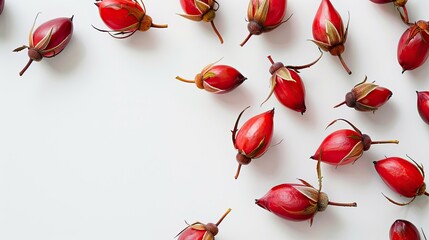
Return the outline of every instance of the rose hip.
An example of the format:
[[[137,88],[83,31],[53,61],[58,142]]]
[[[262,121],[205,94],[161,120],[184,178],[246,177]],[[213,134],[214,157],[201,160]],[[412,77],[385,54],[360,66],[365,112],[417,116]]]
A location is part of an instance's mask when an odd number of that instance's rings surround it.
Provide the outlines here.
[[[406,6],[406,4],[408,0],[369,0],[375,3],[380,4],[393,3],[400,15],[404,23],[408,24],[409,20],[408,14],[405,4]],[[402,9],[402,13],[401,11]]]
[[[310,220],[310,226],[313,221],[313,219],[317,212],[322,212],[330,205],[348,207],[356,207],[357,205],[355,202],[351,203],[338,203],[329,201],[327,193],[321,192],[322,186],[322,179],[320,165],[320,161],[317,162],[317,170],[319,185],[318,189],[315,188],[307,182],[301,179],[300,178],[301,184],[290,183],[278,185],[269,190],[262,198],[256,200],[255,203],[261,207],[284,219],[295,221],[299,221]]]
[[[261,105],[267,101],[272,95],[274,93],[277,99],[286,107],[302,114],[306,111],[305,98],[305,88],[303,83],[298,73],[300,68],[301,69],[307,68],[313,65],[321,58],[322,54],[321,56],[313,62],[306,65],[300,66],[284,66],[284,64],[280,62],[274,62],[270,55],[268,58],[272,65],[269,70],[272,76],[270,80],[271,86],[271,90],[268,97]]]
[[[38,62],[44,58],[50,58],[55,56],[61,52],[65,48],[69,42],[72,36],[73,30],[73,16],[70,18],[59,18],[53,19],[44,23],[37,28],[33,31],[37,17],[36,18],[30,31],[29,42],[29,46],[24,45],[20,47],[13,50],[14,52],[18,52],[25,49],[28,49],[28,55],[30,59],[27,64],[22,70],[19,74],[21,77],[31,64],[34,61]]]
[[[177,76],[176,79],[184,82],[191,83],[195,83],[199,89],[203,89],[209,92],[218,94],[222,93],[226,93],[233,90],[244,82],[247,78],[242,75],[239,71],[232,67],[227,65],[214,65],[217,63],[213,63],[206,66],[201,72],[196,75],[194,80],[188,80]]]
[[[313,23],[312,28],[313,36],[314,40],[312,40],[318,47],[325,51],[329,52],[334,56],[338,56],[343,66],[349,75],[352,73],[344,61],[341,55],[345,49],[345,43],[347,39],[348,29],[348,22],[345,30],[344,27],[343,22],[341,17],[329,0],[322,0],[315,17]]]
[[[375,144],[379,144],[392,143],[397,144],[400,142],[397,140],[381,141],[372,141],[370,137],[366,134],[362,134],[362,132],[351,123],[344,119],[336,119],[327,126],[327,128],[339,120],[343,121],[349,124],[354,130],[346,129],[337,130],[330,134],[324,139],[314,155],[309,158],[316,160],[320,158],[322,162],[336,166],[350,164],[348,163],[353,163],[357,160],[362,156],[364,151],[370,150],[371,145]]]
[[[238,124],[241,117],[244,112],[248,107],[239,114],[237,119],[233,130],[232,131],[232,141],[235,147],[238,151],[236,158],[239,164],[235,177],[236,180],[239,175],[242,165],[246,165],[250,163],[252,159],[258,158],[262,156],[268,149],[272,138],[273,132],[273,125],[274,109],[255,116],[246,121],[238,131]]]
[[[151,27],[158,28],[166,28],[169,26],[166,24],[154,24],[151,17],[147,15],[144,3],[140,0],[96,0],[95,5],[98,7],[100,16],[103,21],[111,30],[102,30],[93,26],[96,29],[102,32],[106,32],[113,37],[118,39],[122,39],[127,38],[131,36],[137,31],[148,31]]]
[[[415,225],[410,222],[406,220],[398,219],[392,225],[389,232],[389,239],[392,240],[419,240],[421,239],[418,230]]]
[[[396,157],[390,157],[377,161],[373,161],[374,165],[377,172],[385,183],[393,190],[403,196],[408,198],[412,198],[409,202],[403,203],[399,203],[385,196],[389,201],[397,205],[402,206],[407,205],[414,201],[416,197],[424,194],[425,195],[429,196],[429,193],[426,192],[426,185],[424,181],[425,174],[424,173],[423,166],[418,164],[414,160],[412,163],[402,158]]]
[[[397,51],[397,57],[398,61],[402,68],[402,73],[408,70],[412,70],[417,68],[424,64],[429,56],[429,22],[424,21],[420,20],[413,24],[404,32],[399,41]]]
[[[424,91],[418,92],[417,90],[417,107],[419,114],[421,118],[425,123],[429,124],[429,91]]]
[[[223,40],[221,35],[214,24],[214,20],[216,15],[216,11],[218,10],[219,6],[218,2],[215,0],[180,0],[182,8],[186,14],[178,14],[181,16],[193,21],[199,21],[210,22],[212,27],[219,39],[222,44]]]
[[[232,209],[228,209],[226,213],[214,224],[214,223],[203,224],[199,222],[196,222],[190,225],[186,228],[181,231],[176,237],[179,236],[178,240],[214,240],[219,231],[218,226],[223,220],[226,216],[231,210]]]
[[[255,35],[259,35],[265,32],[271,31],[275,29],[283,23],[287,21],[289,18],[283,21],[287,8],[287,0],[250,0],[249,2],[247,14],[248,21],[248,26],[247,26],[249,33],[245,40],[239,45],[244,46],[251,36]]]
[[[335,108],[345,104],[349,107],[353,108],[359,111],[375,111],[389,100],[393,93],[388,89],[377,85],[373,83],[366,83],[367,77],[365,77],[364,81],[354,86],[352,90],[346,94],[345,101],[333,107]]]

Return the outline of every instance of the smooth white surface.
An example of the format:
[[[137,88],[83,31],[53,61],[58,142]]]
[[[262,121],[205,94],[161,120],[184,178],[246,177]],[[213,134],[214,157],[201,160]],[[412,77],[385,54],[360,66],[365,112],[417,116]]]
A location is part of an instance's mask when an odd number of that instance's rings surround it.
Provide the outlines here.
[[[245,18],[248,1],[221,1],[215,22],[225,41],[222,46],[208,24],[189,21],[175,14],[182,12],[179,1],[145,1],[148,13],[156,23],[169,23],[169,29],[153,29],[124,40],[117,40],[94,30],[90,25],[105,28],[92,1],[8,1],[0,20],[0,59],[1,65],[0,110],[0,240],[86,240],[101,239],[152,240],[171,239],[190,222],[215,222],[229,206],[233,210],[222,224],[217,239],[279,240],[296,239],[387,239],[390,226],[397,218],[406,219],[429,232],[428,198],[423,196],[407,207],[391,205],[380,192],[400,201],[407,201],[386,187],[373,168],[372,161],[388,156],[410,156],[427,166],[428,126],[419,118],[416,108],[416,90],[428,90],[429,63],[417,70],[403,74],[396,58],[397,41],[406,28],[391,5],[376,5],[369,1],[331,1],[346,21],[348,10],[351,16],[349,36],[344,57],[354,74],[348,76],[335,57],[325,54],[318,64],[300,73],[307,90],[307,112],[302,116],[283,107],[274,97],[260,107],[269,90],[268,54],[287,65],[301,65],[313,61],[319,54],[316,46],[307,40],[312,38],[311,25],[320,1],[289,1],[287,15],[294,14],[291,19],[273,32],[253,37],[242,49],[239,44],[247,34]],[[254,205],[254,199],[262,196],[273,186],[301,178],[317,185],[315,161],[309,159],[325,136],[336,129],[347,128],[347,124],[339,123],[324,131],[325,125],[337,118],[346,118],[375,140],[399,139],[400,145],[373,146],[356,164],[337,168],[322,164],[324,190],[334,202],[357,201],[358,208],[329,207],[325,212],[317,214],[311,228],[308,222],[288,222]],[[261,158],[244,167],[238,180],[233,179],[237,165],[230,132],[239,112],[248,105],[252,106],[243,116],[242,123],[251,116],[276,107],[274,142],[284,139],[283,143],[271,149]],[[40,11],[38,25],[52,18],[75,15],[73,38],[66,50],[55,58],[33,64],[22,78],[17,75],[27,61],[26,52],[12,53],[12,49],[28,42],[28,32],[35,16]],[[248,80],[233,92],[223,95],[213,95],[174,79],[176,75],[191,78],[206,65],[223,57],[222,63],[236,67]],[[342,101],[346,92],[365,77],[394,92],[390,101],[376,113],[360,113],[346,107],[332,109],[334,105]],[[411,20],[428,19],[429,1],[417,0],[407,3]]]

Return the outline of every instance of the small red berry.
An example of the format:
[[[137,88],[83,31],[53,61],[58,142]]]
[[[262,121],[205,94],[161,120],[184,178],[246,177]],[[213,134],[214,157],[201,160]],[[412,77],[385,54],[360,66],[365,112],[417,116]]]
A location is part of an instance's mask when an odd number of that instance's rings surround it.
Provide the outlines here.
[[[409,202],[405,203],[399,203],[385,196],[389,201],[397,205],[402,206],[407,205],[414,201],[416,197],[424,194],[429,196],[429,193],[426,192],[426,184],[424,183],[424,179],[425,175],[423,170],[423,166],[419,165],[414,161],[412,163],[402,158],[396,157],[390,157],[377,161],[373,161],[374,165],[377,172],[385,183],[393,190],[403,196],[408,198],[412,198]]]
[[[289,18],[283,21],[287,8],[287,0],[250,0],[249,2],[247,14],[248,21],[248,26],[247,26],[249,33],[245,40],[239,46],[244,46],[251,36],[255,35],[259,35],[265,32],[271,31],[275,29],[283,23],[287,21]]]
[[[210,22],[212,27],[219,39],[222,44],[224,42],[221,35],[215,26],[214,21],[216,14],[217,9],[218,11],[219,5],[216,0],[180,0],[182,8],[186,14],[178,14],[183,17],[184,17],[193,21],[201,21]]]
[[[256,204],[278,216],[291,221],[299,221],[310,220],[310,225],[312,224],[314,216],[319,212],[323,211],[330,205],[336,206],[353,207],[357,206],[356,202],[350,203],[338,203],[329,201],[327,193],[321,192],[322,184],[322,179],[320,167],[320,160],[317,165],[317,169],[319,184],[319,188],[317,189],[304,180],[300,179],[301,184],[290,183],[278,185],[269,190],[262,198],[256,200]]]
[[[36,18],[30,31],[29,42],[29,46],[24,45],[24,46],[15,49],[12,51],[17,52],[28,48],[28,55],[30,59],[27,64],[22,70],[19,74],[21,77],[31,64],[34,61],[38,62],[44,58],[50,58],[55,56],[61,52],[65,48],[69,42],[72,36],[73,30],[73,16],[70,18],[59,18],[53,19],[44,23],[37,28],[33,31],[37,17]]]
[[[260,114],[253,117],[246,121],[238,131],[238,124],[241,117],[244,112],[248,107],[239,114],[237,119],[233,130],[232,131],[232,141],[235,147],[238,151],[236,158],[239,164],[235,177],[236,180],[239,175],[242,165],[246,165],[250,163],[252,159],[258,158],[262,156],[269,148],[273,133],[273,125],[274,109]]]
[[[349,124],[354,130],[346,129],[337,130],[330,134],[324,139],[314,155],[310,157],[315,160],[319,159],[323,162],[329,164],[337,166],[346,164],[353,163],[360,158],[363,154],[363,152],[369,150],[372,144],[377,144],[392,143],[397,144],[400,142],[396,140],[382,141],[372,141],[370,137],[366,134],[362,134],[362,132],[351,123],[344,119],[336,119],[327,126],[328,127],[335,123],[336,121],[340,120],[345,122]]]
[[[312,27],[313,36],[314,40],[312,40],[318,47],[325,51],[329,52],[334,56],[338,56],[343,66],[349,75],[352,73],[345,63],[341,55],[345,49],[345,43],[347,39],[348,29],[348,22],[345,30],[344,27],[343,22],[341,17],[337,11],[333,6],[329,0],[322,0],[314,19]]]
[[[198,222],[196,222],[190,225],[179,233],[176,237],[179,236],[178,240],[214,240],[219,231],[218,226],[223,220],[226,216],[231,210],[232,209],[228,209],[226,213],[219,219],[217,223],[211,223],[205,224]]]
[[[267,101],[272,95],[274,93],[279,102],[288,108],[301,113],[302,114],[306,111],[305,98],[305,88],[301,78],[298,74],[300,68],[301,69],[307,68],[313,65],[321,58],[322,54],[319,58],[313,62],[309,64],[301,66],[284,66],[284,64],[280,62],[274,62],[270,55],[268,58],[272,65],[269,70],[272,76],[270,80],[271,86],[271,90],[268,97],[261,105]]]
[[[406,6],[406,4],[408,0],[369,0],[375,3],[380,4],[393,3],[400,15],[403,21],[403,22],[407,24],[409,21],[408,13],[405,4]],[[401,11],[402,9],[402,13]]]
[[[96,0],[95,5],[98,7],[100,16],[103,21],[112,31],[104,30],[99,29],[93,26],[96,29],[100,31],[109,33],[112,37],[120,39],[128,38],[132,35],[137,31],[148,31],[151,27],[158,28],[166,28],[169,26],[166,24],[154,24],[151,17],[147,15],[144,3],[140,0]]]
[[[375,111],[389,100],[393,93],[388,89],[377,85],[373,83],[366,83],[367,77],[365,77],[364,81],[354,86],[350,92],[346,94],[345,101],[333,107],[335,108],[345,104],[349,107],[353,108],[359,111]]]
[[[195,80],[188,80],[177,76],[176,79],[184,82],[191,83],[195,83],[199,89],[203,89],[209,92],[220,94],[221,93],[226,93],[233,90],[244,82],[247,78],[242,75],[239,71],[232,67],[227,65],[214,65],[217,63],[213,63],[208,65],[199,73],[195,76]]]
[[[421,118],[425,123],[429,124],[429,91],[425,91],[419,92],[417,90],[417,107],[419,114]]]
[[[402,73],[408,70],[412,70],[417,68],[424,64],[429,56],[429,22],[423,21],[421,20],[413,24],[404,32],[399,41],[397,51],[397,55],[398,61],[401,66],[403,70]]]
[[[419,240],[421,239],[418,230],[415,225],[410,222],[406,220],[398,219],[392,225],[389,232],[389,239],[392,240]]]

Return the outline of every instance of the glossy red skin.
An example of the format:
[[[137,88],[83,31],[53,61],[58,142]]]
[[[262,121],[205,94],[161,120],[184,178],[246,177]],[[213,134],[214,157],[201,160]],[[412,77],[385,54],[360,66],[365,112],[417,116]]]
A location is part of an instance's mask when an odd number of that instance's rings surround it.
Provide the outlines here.
[[[304,210],[308,208],[317,203],[309,199],[304,195],[293,187],[296,186],[305,186],[301,184],[282,184],[272,188],[266,195],[256,201],[256,204],[265,209],[273,213],[278,216],[288,220],[297,221],[302,221],[310,219],[317,213],[317,209],[315,212],[309,212],[305,213]]]
[[[359,139],[352,138],[349,136],[357,136],[361,139],[362,135],[352,130],[348,129],[341,129],[343,130],[338,130],[330,134],[324,139],[314,155],[311,158],[317,161],[320,157],[320,152],[322,148],[323,150],[321,161],[328,164],[335,165],[343,165],[351,163],[357,160],[358,157],[349,159],[344,161],[340,164],[339,164],[342,159],[349,154],[349,153],[357,143],[362,141]]]
[[[201,13],[199,10],[195,5],[195,0],[180,0],[180,3],[184,12],[189,15],[202,15],[205,13]],[[202,2],[207,3],[208,3],[208,0],[201,0]]]
[[[415,69],[423,65],[429,56],[429,36],[424,33],[419,33],[415,35],[411,40],[409,36],[414,26],[411,26],[404,32],[399,41],[397,51],[397,59],[403,70],[403,71]]]
[[[374,164],[376,170],[384,182],[393,190],[405,197],[411,198],[416,196],[416,194],[422,186],[424,182],[423,176],[419,169],[417,168],[415,164],[404,159],[397,157],[388,157],[390,158],[383,159],[376,162]]]
[[[53,51],[48,52],[43,54],[43,57],[47,57],[47,58],[55,56],[59,53],[66,47],[70,40],[70,36],[72,35],[73,31],[73,24],[71,18],[57,18],[46,22],[39,26],[33,33],[33,45],[36,46],[45,36],[49,34],[49,33],[52,28],[52,35],[48,45],[47,45],[46,49],[54,48],[58,46],[66,39],[65,45],[64,44]]]
[[[420,116],[425,123],[429,124],[429,92],[427,91],[423,91],[421,92],[417,92],[417,98],[418,96],[417,103],[417,108]]]
[[[376,88],[366,96],[358,101],[359,103],[373,107],[378,108],[385,104],[390,98],[392,96],[392,92],[388,89],[383,87],[378,87]]]
[[[286,12],[287,8],[287,2],[286,0],[267,0],[268,1],[269,1],[269,6],[267,16],[265,21],[262,26],[267,27],[274,26],[282,22]],[[265,0],[249,0],[252,1],[253,6],[257,3],[261,4],[261,3],[265,1]],[[256,13],[255,8],[254,6],[253,11],[254,15]]]
[[[206,232],[206,230],[200,230],[194,229],[191,227],[189,227],[181,233],[178,239],[179,240],[202,240],[204,235]]]
[[[139,22],[142,19],[137,19],[134,15],[130,14],[128,10],[124,8],[113,8],[108,5],[119,5],[128,6],[134,8],[140,12],[144,15],[145,13],[141,6],[138,3],[131,0],[105,0],[96,3],[99,9],[99,13],[101,18],[106,25],[111,29],[115,31],[121,31],[121,30]],[[138,28],[137,25],[135,29],[130,29],[131,32]]]
[[[207,78],[204,79],[203,84],[203,85],[207,85],[208,84],[213,87],[217,88],[224,91],[218,92],[221,93],[226,93],[233,90],[234,89],[243,83],[246,78],[242,75],[239,71],[232,67],[227,65],[216,65],[212,67],[211,67],[209,71],[207,71],[215,74],[215,76]]]
[[[291,75],[295,82],[286,80],[283,80],[280,76],[276,75],[276,84],[274,88],[274,93],[279,102],[288,108],[298,112],[302,113],[306,111],[305,100],[305,88],[301,78],[295,71],[288,69]]]
[[[389,232],[389,239],[392,240],[421,240],[420,235],[418,230],[415,225],[408,221],[404,220],[398,219],[392,225]]]
[[[329,0],[322,0],[315,17],[313,21],[312,30],[314,40],[329,44],[329,43],[326,31],[326,21],[329,20],[335,27],[341,36],[343,37],[344,30],[343,23],[341,16],[333,6]]]
[[[257,158],[263,155],[266,151],[270,145],[273,133],[273,125],[274,109],[255,116],[245,122],[236,135],[235,148],[241,152],[249,154],[257,148],[262,140],[265,139],[265,142],[262,148],[252,156],[246,156],[252,158]]]
[[[4,6],[5,0],[0,0],[0,14],[1,14],[4,8]]]

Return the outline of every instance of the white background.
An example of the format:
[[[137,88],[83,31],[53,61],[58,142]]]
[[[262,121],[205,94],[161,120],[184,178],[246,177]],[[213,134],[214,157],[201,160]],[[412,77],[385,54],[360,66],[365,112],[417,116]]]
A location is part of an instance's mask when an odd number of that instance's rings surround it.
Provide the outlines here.
[[[292,239],[387,239],[390,226],[397,218],[407,219],[429,232],[428,199],[424,195],[408,206],[398,207],[385,200],[381,192],[399,201],[408,201],[386,187],[375,171],[372,162],[388,156],[409,156],[428,167],[427,149],[429,138],[429,128],[419,117],[416,108],[416,90],[428,90],[429,63],[414,71],[403,74],[396,58],[397,41],[406,29],[392,5],[376,5],[369,1],[331,1],[346,21],[348,10],[351,17],[349,34],[344,58],[353,72],[351,76],[347,75],[337,59],[327,54],[313,67],[300,72],[307,90],[307,111],[303,116],[282,106],[274,97],[260,107],[269,90],[268,54],[287,65],[302,65],[312,61],[320,55],[316,46],[307,39],[312,39],[311,26],[320,1],[289,1],[287,15],[294,14],[291,19],[273,32],[260,36],[255,36],[243,47],[238,46],[248,33],[245,20],[248,1],[221,1],[215,22],[225,41],[222,46],[208,23],[192,22],[177,15],[182,12],[179,1],[145,1],[147,10],[157,24],[169,23],[169,29],[151,29],[125,40],[117,40],[92,28],[91,24],[105,28],[92,1],[35,1],[9,0],[0,19],[0,61],[1,65],[0,90],[0,240],[86,240],[101,239],[152,240],[171,239],[190,222],[215,222],[229,206],[233,210],[221,225],[217,239],[281,240]],[[317,185],[315,161],[309,159],[325,136],[337,129],[349,127],[341,122],[325,130],[326,124],[337,118],[346,118],[375,140],[399,139],[400,145],[374,145],[356,164],[337,168],[322,164],[324,190],[332,201],[344,202],[357,201],[358,208],[329,207],[325,212],[317,214],[311,227],[308,222],[291,222],[280,218],[256,206],[253,199],[261,197],[273,186],[302,178]],[[242,123],[252,116],[276,107],[274,143],[284,138],[283,143],[270,149],[264,156],[243,167],[238,181],[233,179],[237,165],[230,133],[239,112],[248,105],[252,106],[243,116]],[[28,34],[34,18],[40,10],[37,26],[51,18],[75,16],[73,38],[65,50],[57,57],[33,64],[21,78],[18,73],[28,60],[26,52],[12,53],[12,49],[28,43]],[[233,66],[249,79],[229,94],[214,95],[175,80],[176,74],[190,79],[206,65],[223,57],[221,63]],[[356,83],[365,77],[393,91],[392,99],[376,113],[360,113],[346,107],[332,109]],[[408,3],[411,20],[428,19],[429,1],[415,0]]]

